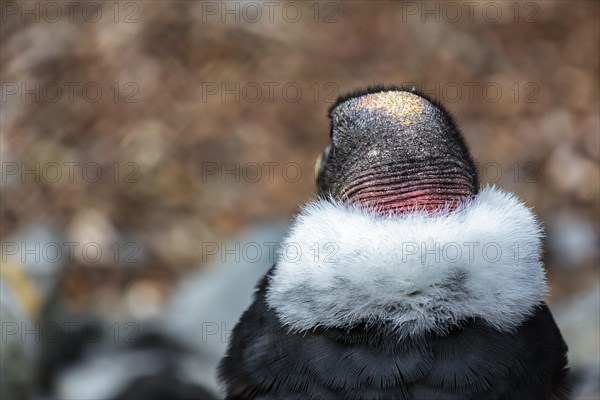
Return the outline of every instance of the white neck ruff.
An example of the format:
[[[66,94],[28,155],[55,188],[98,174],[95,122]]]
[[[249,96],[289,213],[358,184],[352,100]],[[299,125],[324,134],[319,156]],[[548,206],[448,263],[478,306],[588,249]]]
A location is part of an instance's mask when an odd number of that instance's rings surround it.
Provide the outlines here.
[[[432,216],[422,212],[385,216],[366,210],[323,199],[312,202],[303,209],[283,244],[277,265],[270,279],[266,299],[283,324],[296,331],[320,327],[350,327],[360,322],[391,324],[401,336],[414,336],[430,331],[442,334],[452,327],[472,318],[480,318],[500,331],[511,330],[521,324],[545,298],[547,291],[544,271],[541,261],[541,229],[532,212],[515,196],[494,187],[487,187],[471,200],[454,211]]]

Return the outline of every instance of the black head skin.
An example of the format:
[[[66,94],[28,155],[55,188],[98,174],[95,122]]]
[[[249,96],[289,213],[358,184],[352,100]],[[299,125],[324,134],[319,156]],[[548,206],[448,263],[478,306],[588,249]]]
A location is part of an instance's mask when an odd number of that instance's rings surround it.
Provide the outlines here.
[[[464,139],[449,113],[437,102],[414,90],[397,87],[374,87],[342,96],[331,108],[329,114],[331,121],[331,145],[323,152],[317,175],[317,182],[320,193],[350,204],[358,204],[387,212],[401,212],[414,209],[436,210],[455,206],[477,193],[478,189],[476,169]]]

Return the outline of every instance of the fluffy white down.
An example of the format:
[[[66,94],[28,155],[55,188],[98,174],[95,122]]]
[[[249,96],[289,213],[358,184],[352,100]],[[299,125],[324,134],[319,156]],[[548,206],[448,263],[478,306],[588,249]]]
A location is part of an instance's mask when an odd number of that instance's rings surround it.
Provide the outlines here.
[[[494,187],[486,187],[470,201],[454,211],[432,216],[419,212],[398,216],[383,216],[370,211],[322,199],[307,205],[298,217],[282,247],[278,262],[269,283],[267,301],[285,325],[297,331],[318,327],[349,327],[360,321],[371,323],[385,321],[392,324],[401,336],[413,336],[429,331],[440,333],[468,319],[479,317],[500,331],[511,330],[523,322],[545,298],[547,291],[544,271],[541,261],[541,229],[532,212],[515,196]]]

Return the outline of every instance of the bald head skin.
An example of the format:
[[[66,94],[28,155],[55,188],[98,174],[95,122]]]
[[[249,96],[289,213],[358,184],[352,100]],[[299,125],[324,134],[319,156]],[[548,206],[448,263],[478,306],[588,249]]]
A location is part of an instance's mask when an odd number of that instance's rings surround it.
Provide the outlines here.
[[[433,211],[455,207],[477,193],[478,184],[475,167],[463,138],[451,117],[440,105],[417,92],[400,88],[383,88],[379,87],[341,97],[330,109],[331,129],[331,145],[323,152],[317,178],[320,193],[350,204],[356,204],[385,212],[404,212],[417,209]]]

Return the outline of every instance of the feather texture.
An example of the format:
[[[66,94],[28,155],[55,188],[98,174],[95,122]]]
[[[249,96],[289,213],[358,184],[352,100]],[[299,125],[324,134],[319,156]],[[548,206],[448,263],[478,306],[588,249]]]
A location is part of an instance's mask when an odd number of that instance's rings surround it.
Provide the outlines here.
[[[541,261],[541,229],[531,211],[513,195],[493,187],[482,189],[472,200],[453,211],[430,215],[420,212],[389,216],[328,200],[319,200],[305,207],[284,243],[266,298],[284,325],[298,331],[319,327],[351,327],[357,323],[389,323],[400,336],[414,336],[430,331],[442,333],[468,319],[479,318],[500,331],[512,330],[521,324],[544,301],[547,290],[544,271]]]

